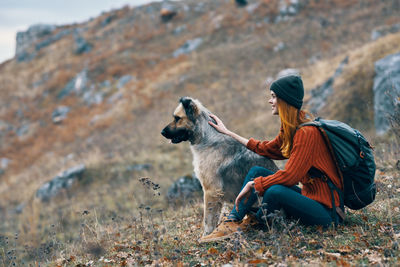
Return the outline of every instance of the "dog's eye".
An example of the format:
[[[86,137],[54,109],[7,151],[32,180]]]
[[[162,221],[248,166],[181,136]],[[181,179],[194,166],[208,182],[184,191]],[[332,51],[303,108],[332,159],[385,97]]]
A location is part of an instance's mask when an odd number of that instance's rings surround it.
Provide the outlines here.
[[[178,122],[180,119],[180,117],[176,116],[174,116],[175,122]]]

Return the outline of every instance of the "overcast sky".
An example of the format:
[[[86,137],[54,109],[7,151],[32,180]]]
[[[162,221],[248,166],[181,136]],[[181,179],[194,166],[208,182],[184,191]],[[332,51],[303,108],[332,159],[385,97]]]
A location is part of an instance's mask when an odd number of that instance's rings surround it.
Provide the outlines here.
[[[15,39],[17,31],[25,31],[31,25],[40,23],[61,25],[64,24],[70,24],[76,22],[82,22],[99,15],[104,11],[108,11],[112,9],[120,8],[126,5],[135,6],[157,1],[159,0],[0,0],[0,63],[14,56],[15,52]]]

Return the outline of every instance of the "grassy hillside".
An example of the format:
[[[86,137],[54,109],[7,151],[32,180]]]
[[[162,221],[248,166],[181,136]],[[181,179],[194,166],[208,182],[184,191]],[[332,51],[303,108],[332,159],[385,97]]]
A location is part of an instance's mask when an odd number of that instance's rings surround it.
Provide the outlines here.
[[[239,8],[230,1],[182,1],[174,3],[178,15],[166,24],[159,19],[160,3],[111,11],[84,23],[59,27],[53,34],[66,30],[76,31],[94,46],[89,53],[74,54],[75,36],[71,34],[39,50],[33,60],[20,63],[15,58],[0,65],[0,121],[12,125],[13,129],[0,136],[0,156],[12,161],[0,178],[0,211],[3,219],[0,225],[0,262],[4,265],[28,263],[68,266],[85,265],[92,261],[94,266],[159,264],[172,265],[220,264],[229,262],[235,265],[248,263],[323,264],[351,265],[376,264],[393,265],[399,258],[399,183],[398,154],[400,140],[394,135],[378,138],[373,131],[373,102],[372,89],[375,60],[399,51],[400,34],[391,34],[374,41],[370,39],[372,29],[400,22],[398,1],[313,1],[302,1],[298,14],[278,20],[280,1],[271,0],[249,1],[248,8]],[[209,109],[221,117],[229,128],[244,136],[269,139],[277,133],[280,121],[270,115],[265,81],[285,68],[297,68],[302,74],[308,99],[311,90],[328,79],[347,55],[349,62],[334,83],[334,92],[318,115],[343,120],[362,130],[375,144],[378,169],[377,177],[379,192],[376,203],[359,212],[350,212],[345,227],[325,231],[300,226],[293,222],[286,223],[277,218],[277,224],[268,230],[248,232],[225,244],[198,245],[197,240],[201,232],[201,198],[196,198],[188,205],[176,207],[165,202],[167,187],[179,176],[192,173],[191,158],[188,144],[170,145],[159,133],[172,118],[172,113],[180,97],[187,95],[197,98]],[[84,162],[87,168],[82,179],[70,189],[49,202],[41,202],[35,196],[36,190],[63,170]],[[82,94],[71,94],[61,99],[59,95],[77,74],[87,70],[88,84],[84,90],[102,94],[104,99],[100,104],[86,104]],[[174,57],[173,53],[187,41],[202,37],[202,43],[194,52]],[[71,107],[67,118],[59,124],[52,123],[51,114],[60,105]],[[148,177],[161,188],[155,191],[139,181],[140,177]],[[130,165],[150,163],[151,169],[140,171],[131,170]],[[124,75],[131,75],[132,79],[120,88],[118,84]],[[27,133],[18,136],[17,129],[29,124]],[[14,208],[24,205],[22,213],[16,213]],[[108,101],[117,94],[121,95],[113,101]]]

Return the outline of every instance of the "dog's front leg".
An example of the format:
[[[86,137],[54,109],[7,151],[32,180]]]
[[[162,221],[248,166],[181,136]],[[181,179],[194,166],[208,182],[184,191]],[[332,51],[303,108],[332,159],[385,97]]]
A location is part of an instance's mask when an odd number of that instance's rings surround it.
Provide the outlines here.
[[[216,190],[212,190],[214,191],[205,191],[204,194],[204,214],[203,221],[204,231],[203,235],[207,235],[211,233],[216,227],[218,223],[220,217],[221,211],[223,204],[223,195],[222,191]]]

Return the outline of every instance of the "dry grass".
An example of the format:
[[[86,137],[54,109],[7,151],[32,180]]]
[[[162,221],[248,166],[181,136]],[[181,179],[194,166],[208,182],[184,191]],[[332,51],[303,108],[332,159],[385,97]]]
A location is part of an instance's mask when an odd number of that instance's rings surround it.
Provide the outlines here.
[[[400,256],[399,245],[399,229],[400,212],[398,207],[400,200],[398,193],[400,189],[399,170],[393,165],[382,166],[378,160],[378,170],[376,180],[379,192],[374,203],[359,212],[348,211],[345,225],[335,228],[324,229],[316,227],[305,227],[293,221],[284,220],[278,213],[272,225],[264,229],[253,229],[248,232],[242,232],[230,240],[222,242],[206,244],[199,244],[197,239],[202,234],[201,223],[202,206],[201,199],[195,199],[187,202],[185,206],[165,206],[165,180],[154,179],[140,182],[138,178],[151,176],[158,177],[157,170],[132,173],[126,170],[126,166],[116,163],[89,168],[79,187],[73,189],[61,196],[51,203],[41,203],[35,200],[29,204],[23,214],[15,215],[18,223],[10,226],[16,230],[2,236],[0,241],[4,249],[0,262],[6,265],[12,264],[21,265],[26,263],[67,266],[85,265],[106,266],[159,264],[163,266],[203,264],[220,265],[228,263],[238,266],[249,264],[274,264],[278,262],[289,265],[329,264],[344,265],[395,265]],[[376,149],[376,155],[379,159],[382,153],[393,160],[394,152],[383,146]],[[86,202],[75,202],[84,195]]]
[[[229,262],[234,265],[283,263],[295,265],[321,264],[342,265],[382,264],[391,265],[398,259],[399,215],[397,193],[399,188],[396,161],[399,141],[376,140],[379,170],[377,178],[380,190],[377,201],[362,212],[351,212],[346,227],[324,231],[282,221],[270,230],[245,233],[226,243],[203,245],[196,243],[201,231],[201,199],[182,207],[169,207],[164,200],[165,192],[175,178],[192,172],[191,157],[188,145],[170,146],[159,132],[170,119],[180,96],[189,95],[199,99],[205,106],[222,118],[229,128],[244,136],[270,139],[278,132],[279,123],[266,106],[268,92],[264,83],[268,76],[273,77],[283,68],[294,67],[302,72],[307,92],[331,75],[346,54],[351,59],[341,78],[335,82],[335,94],[324,112],[329,117],[370,125],[371,113],[349,105],[348,98],[363,107],[369,101],[374,60],[395,51],[400,35],[391,35],[368,44],[371,30],[381,23],[395,23],[398,19],[394,1],[308,1],[311,6],[289,21],[278,24],[261,23],[266,16],[273,19],[277,12],[277,1],[263,1],[252,15],[228,2],[206,1],[204,12],[193,12],[192,18],[184,13],[167,24],[161,24],[156,15],[128,8],[106,14],[85,24],[68,27],[72,28],[88,26],[84,36],[90,40],[99,40],[89,54],[73,55],[73,37],[65,38],[41,51],[41,55],[32,62],[18,63],[11,61],[1,66],[0,85],[0,119],[19,126],[22,120],[16,115],[24,103],[24,119],[41,123],[31,137],[21,141],[11,132],[1,144],[0,155],[13,161],[0,180],[0,211],[4,219],[0,225],[0,265],[21,264],[74,266],[92,261],[94,266],[127,265],[131,264],[194,265],[199,264],[220,265]],[[80,72],[87,65],[91,79],[96,85],[108,79],[114,86],[118,77],[127,73],[137,78],[121,90],[123,98],[114,103],[88,107],[74,95],[61,101],[55,100],[55,95],[75,73]],[[61,171],[84,162],[88,168],[82,181],[49,203],[40,203],[34,198],[35,190]],[[196,52],[173,59],[172,52],[186,41],[198,37],[203,37],[203,43]],[[51,113],[57,105],[66,105],[72,108],[66,120],[60,125],[51,124]],[[153,182],[160,185],[160,197],[137,181],[141,177],[151,177]],[[149,162],[153,169],[143,172],[127,172],[127,166]],[[32,84],[42,79],[44,73],[49,73],[49,81],[33,89]],[[112,13],[116,17],[103,29],[99,24]],[[272,48],[282,40],[288,48],[275,53]],[[14,214],[13,209],[22,202],[27,204],[22,214]],[[173,30],[182,25],[187,27],[180,35],[173,34]],[[320,60],[315,64],[306,63],[315,54]],[[362,98],[355,98],[357,88],[364,92]],[[199,2],[193,1],[187,3],[192,11]],[[96,114],[102,117],[94,123],[90,123]],[[327,26],[321,27],[322,18],[326,20]],[[218,20],[222,23],[220,27],[213,23]]]

